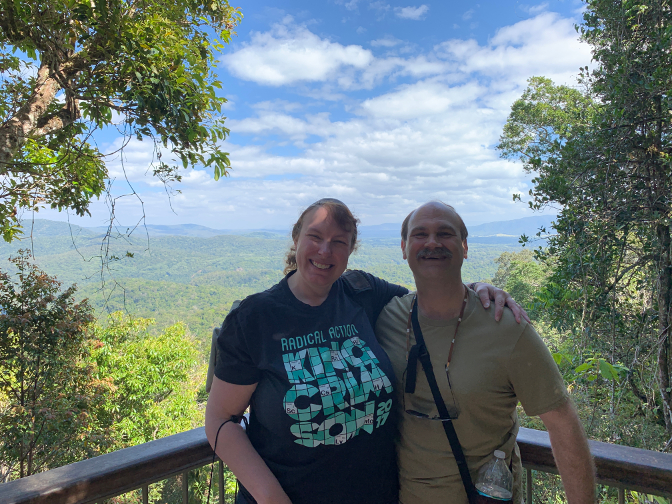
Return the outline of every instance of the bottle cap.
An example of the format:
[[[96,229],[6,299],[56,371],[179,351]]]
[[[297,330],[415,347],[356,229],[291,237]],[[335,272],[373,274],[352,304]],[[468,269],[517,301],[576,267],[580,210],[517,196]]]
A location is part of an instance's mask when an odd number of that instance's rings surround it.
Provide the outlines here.
[[[500,450],[495,450],[494,453],[495,458],[504,459],[506,458],[506,453]]]

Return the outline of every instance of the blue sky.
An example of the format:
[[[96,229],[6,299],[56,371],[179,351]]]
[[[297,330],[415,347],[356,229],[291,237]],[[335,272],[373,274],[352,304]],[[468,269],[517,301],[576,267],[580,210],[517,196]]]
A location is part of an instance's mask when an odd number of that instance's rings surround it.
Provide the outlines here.
[[[210,171],[200,170],[185,172],[182,183],[173,186],[182,192],[171,196],[147,174],[152,155],[152,145],[134,140],[125,147],[123,155],[125,174],[137,195],[117,199],[116,212],[122,225],[134,224],[142,214],[142,200],[147,224],[199,224],[216,228],[289,228],[303,207],[327,195],[344,200],[366,225],[400,222],[409,211],[429,199],[440,199],[454,205],[469,225],[533,215],[525,204],[512,202],[512,193],[528,193],[530,178],[517,163],[502,160],[494,149],[513,101],[520,96],[529,77],[543,74],[558,83],[575,84],[579,67],[590,64],[590,47],[578,42],[574,24],[579,21],[583,3],[575,0],[553,0],[539,4],[502,0],[420,3],[380,0],[269,1],[239,2],[244,18],[235,37],[220,58],[218,70],[228,102],[226,109],[231,136],[221,147],[230,153],[232,168],[230,176],[215,182]],[[129,193],[118,155],[108,163],[116,195]],[[104,225],[110,212],[102,201],[93,203],[91,219],[70,219],[80,225]],[[68,216],[47,210],[35,216],[63,220]],[[109,151],[121,144],[121,138],[105,138]]]

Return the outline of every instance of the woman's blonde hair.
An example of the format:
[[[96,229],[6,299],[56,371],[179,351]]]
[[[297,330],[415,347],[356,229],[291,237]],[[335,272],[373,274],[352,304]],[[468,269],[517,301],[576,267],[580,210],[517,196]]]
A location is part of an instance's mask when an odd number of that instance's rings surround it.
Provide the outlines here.
[[[296,256],[296,248],[295,243],[297,242],[301,232],[304,220],[307,214],[320,207],[325,207],[329,215],[342,230],[352,233],[350,247],[352,252],[358,247],[358,229],[359,219],[355,217],[347,206],[339,200],[334,198],[323,198],[313,203],[304,210],[295,224],[292,229],[292,244],[285,260],[284,274],[297,269]]]

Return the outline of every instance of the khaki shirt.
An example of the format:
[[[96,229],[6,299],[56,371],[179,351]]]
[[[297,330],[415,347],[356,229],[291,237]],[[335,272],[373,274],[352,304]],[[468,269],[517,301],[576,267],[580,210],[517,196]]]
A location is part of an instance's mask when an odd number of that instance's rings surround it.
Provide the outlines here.
[[[446,405],[455,404],[460,415],[453,423],[474,480],[480,467],[490,459],[496,449],[503,450],[514,470],[514,502],[522,502],[521,474],[522,468],[515,438],[519,428],[516,408],[519,400],[528,416],[536,416],[555,409],[564,404],[568,396],[562,377],[547,347],[531,325],[525,322],[517,324],[510,310],[506,310],[500,323],[494,321],[494,305],[485,310],[474,292],[469,290],[469,299],[456,338],[449,371],[450,387],[445,367],[457,318],[447,321],[433,320],[419,315],[419,320],[440,391]],[[397,382],[395,388],[399,395],[400,439],[398,446],[400,477],[400,503],[405,504],[467,504],[467,499],[455,460],[440,421],[419,418],[405,413],[406,408],[433,416],[438,415],[424,371],[418,361],[415,394],[404,394],[407,344],[406,327],[413,294],[391,300],[379,317],[376,328],[377,338],[392,362]],[[416,343],[411,329],[410,344]]]

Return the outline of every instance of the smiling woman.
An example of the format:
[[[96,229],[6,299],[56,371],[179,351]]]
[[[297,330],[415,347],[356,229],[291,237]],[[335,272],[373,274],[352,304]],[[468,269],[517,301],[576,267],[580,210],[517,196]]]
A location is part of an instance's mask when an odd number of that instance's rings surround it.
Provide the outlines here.
[[[397,502],[397,472],[394,445],[394,422],[388,421],[394,400],[392,369],[389,360],[378,344],[373,329],[378,314],[392,297],[406,293],[406,289],[360,271],[344,273],[350,255],[357,246],[357,220],[343,202],[327,197],[312,204],[301,215],[292,230],[293,244],[286,258],[286,278],[269,290],[249,297],[227,316],[218,339],[218,360],[206,414],[206,432],[213,447],[240,480],[241,488],[237,503],[269,502],[280,503],[339,502],[385,504]],[[250,405],[250,423],[247,433],[228,420],[239,416]]]

